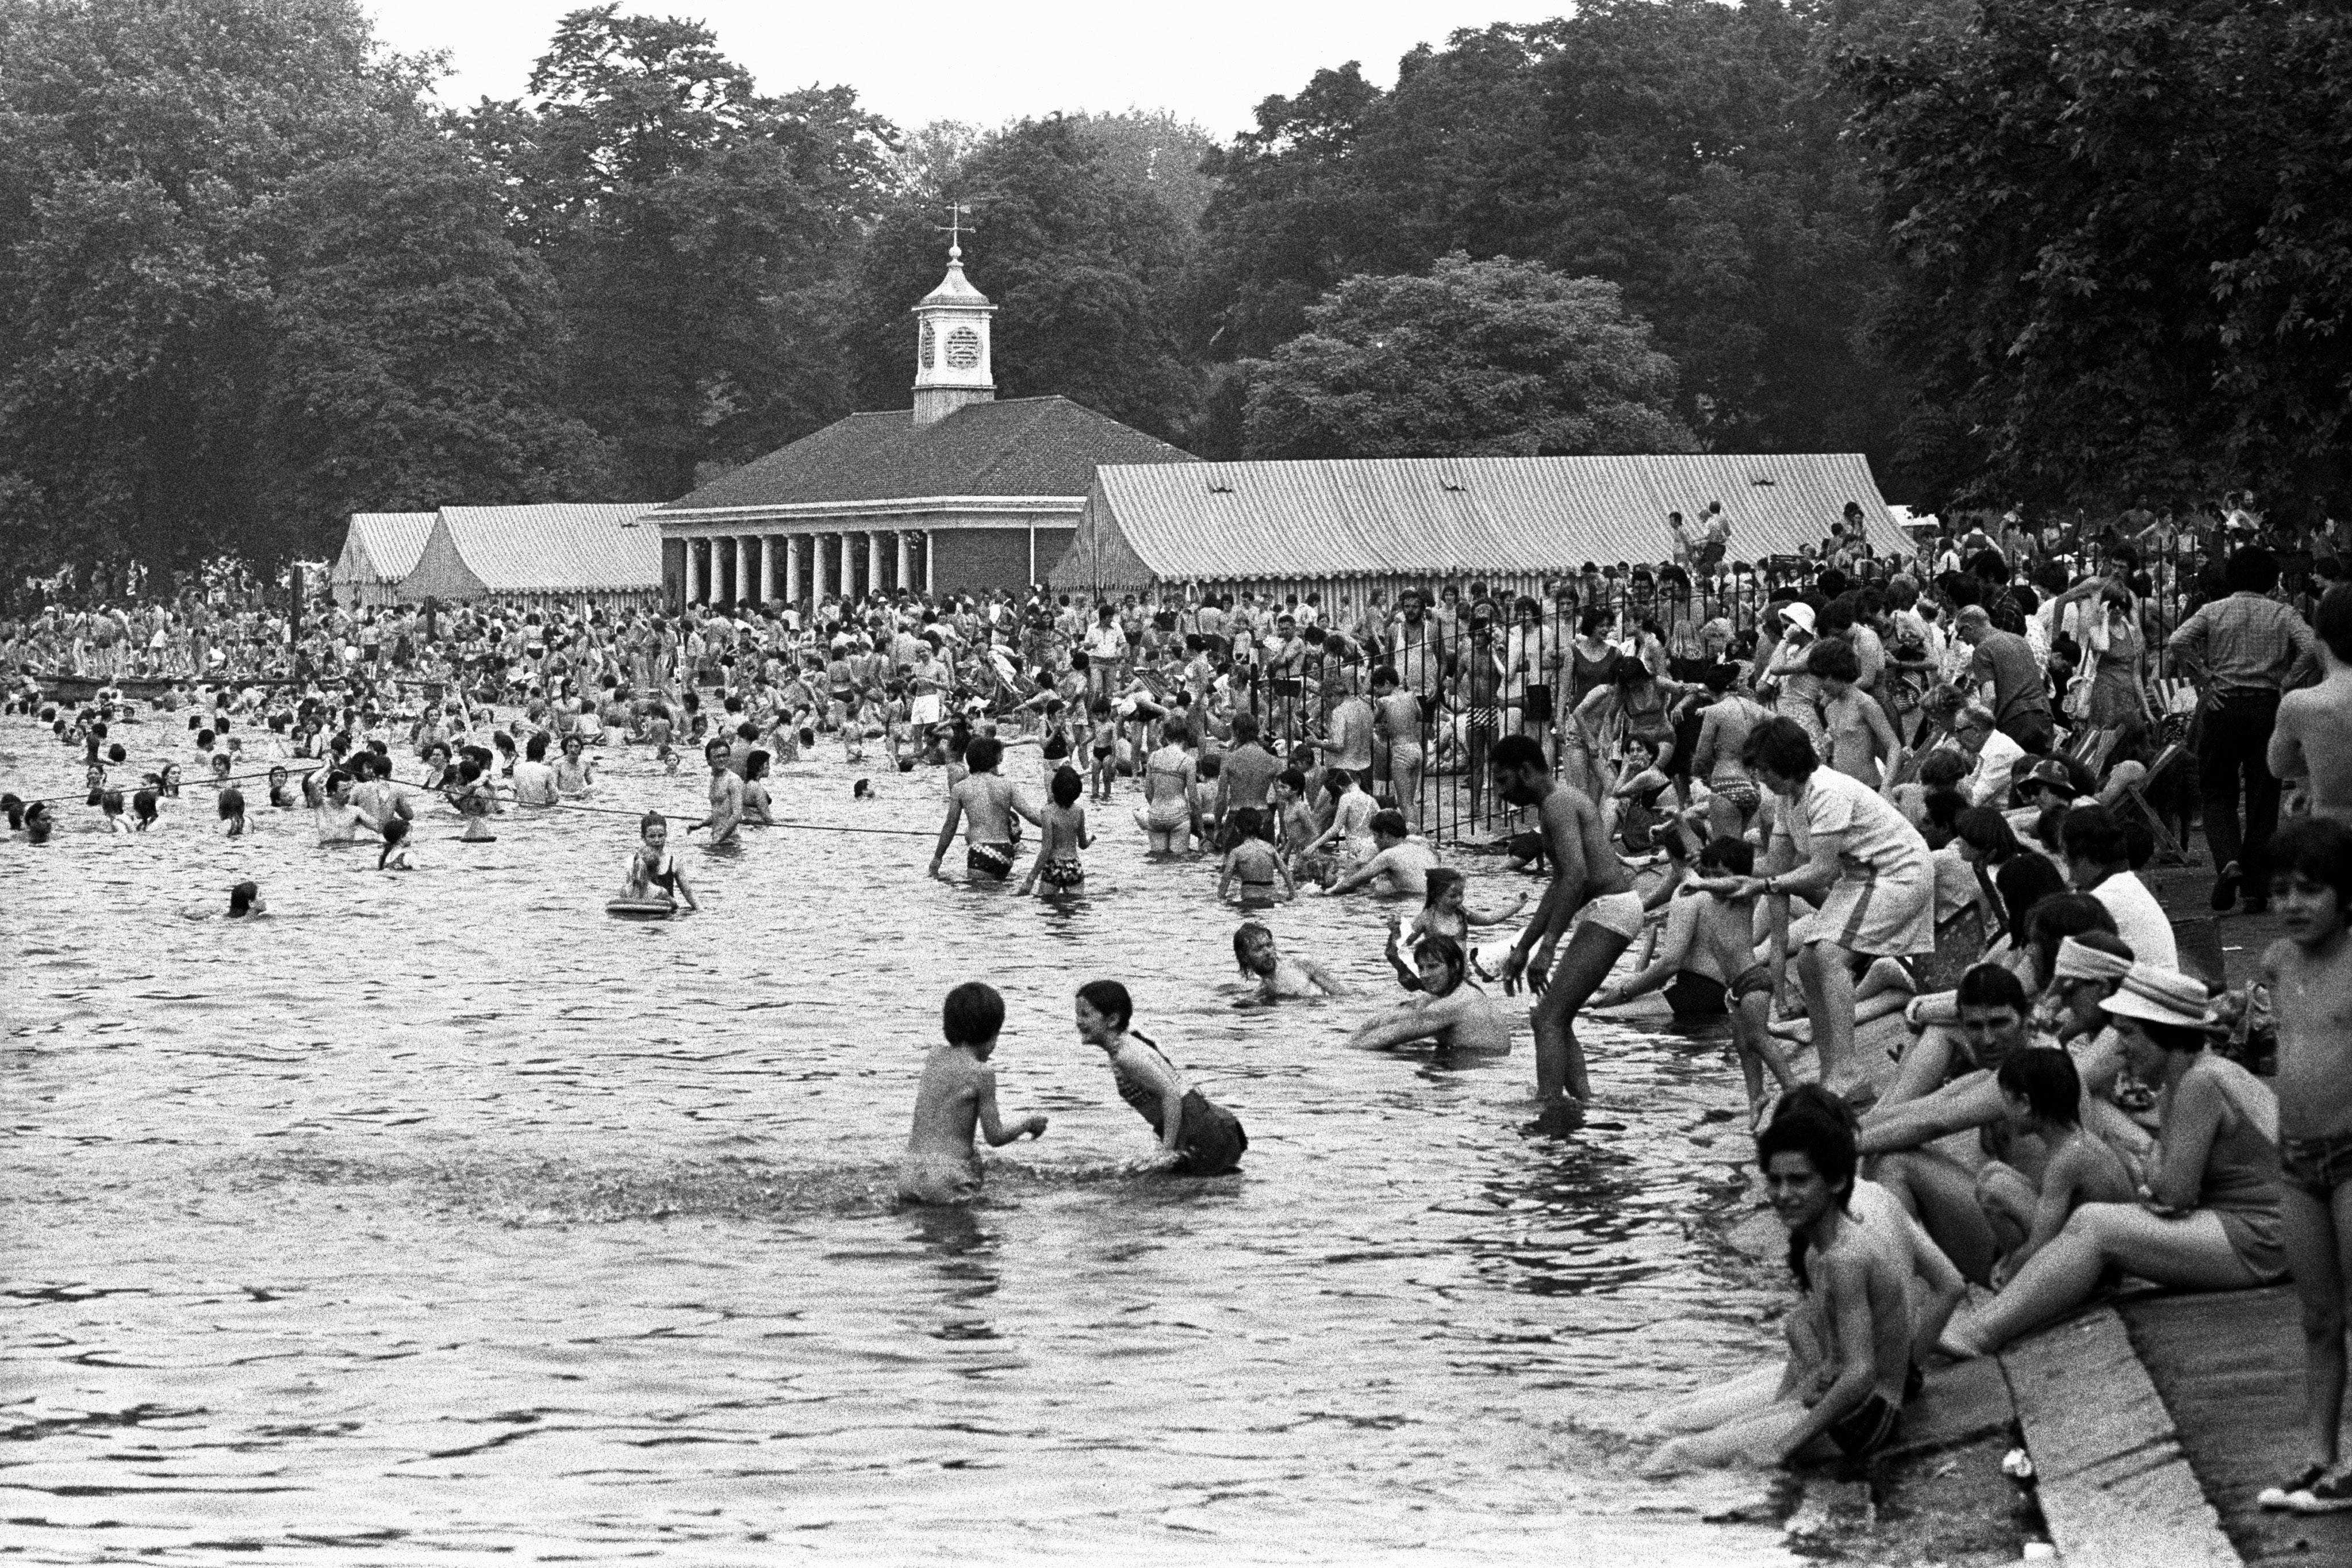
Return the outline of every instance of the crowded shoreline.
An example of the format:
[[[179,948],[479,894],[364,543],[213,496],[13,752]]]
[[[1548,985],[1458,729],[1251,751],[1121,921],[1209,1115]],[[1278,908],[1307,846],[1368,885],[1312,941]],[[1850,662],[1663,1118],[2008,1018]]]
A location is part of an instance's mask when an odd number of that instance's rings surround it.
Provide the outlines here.
[[[636,745],[671,774],[700,756],[713,846],[770,820],[762,776],[808,758],[935,779],[947,809],[930,869],[962,832],[967,876],[1062,899],[1085,894],[1085,850],[1104,832],[1143,835],[1158,858],[1207,861],[1235,915],[1362,890],[1421,907],[1386,956],[1407,996],[1360,1024],[1353,1043],[1473,1057],[1531,1040],[1538,1125],[1571,1136],[1592,1093],[1575,1020],[1664,989],[1674,1017],[1725,1019],[1776,1209],[1805,1253],[1851,1261],[1801,1293],[1789,1365],[1759,1371],[1752,1396],[1665,1413],[1661,1468],[1797,1458],[1822,1437],[1863,1459],[1895,1437],[1921,1364],[1981,1354],[2080,1304],[2106,1270],[2188,1289],[2243,1289],[2319,1269],[2292,1195],[2325,1180],[2329,1089],[2273,1090],[2325,1062],[2342,998],[2347,799],[2331,743],[2352,669],[2352,590],[2284,603],[2274,550],[2218,533],[2212,596],[2170,615],[2120,540],[2100,563],[2013,565],[1986,539],[1952,538],[1945,573],[1840,550],[1841,531],[1738,624],[1705,556],[1562,580],[1549,597],[1497,603],[1475,583],[1333,607],[1187,593],[1182,605],[898,601],[679,619],[467,610],[318,617],[307,643],[281,649],[268,618],[48,612],[0,638],[14,706],[88,759],[87,799],[9,804],[29,848],[59,828],[136,833],[209,778],[221,835],[248,831],[237,783],[261,777],[271,809],[311,813],[321,841],[372,841],[386,872],[411,863],[420,809],[485,839],[508,812],[599,806],[593,751]],[[961,988],[925,1075],[902,1197],[968,1201],[983,1178],[972,1135],[1042,1136],[1045,1118],[1000,1122],[987,1059],[1003,1008]],[[1080,1037],[1110,1053],[1117,1087],[1158,1135],[1157,1166],[1211,1176],[1247,1166],[1241,1128],[1150,1041],[1129,1050],[1125,990],[1080,992]],[[2187,972],[2172,924],[2140,874],[2190,831],[2156,786],[2196,751],[2213,910],[2280,911],[2286,929],[2248,984]],[[1234,953],[1266,1003],[1348,988],[1244,918]],[[1474,940],[1520,914],[1472,908],[1445,857],[1486,851],[1542,894],[1515,942]],[[638,821],[621,895],[691,910],[704,862],[683,876],[664,821]],[[2261,1506],[2306,1512],[2335,1507],[2334,1448],[2314,1425],[2312,1460],[2265,1493]],[[86,704],[54,703],[43,677],[165,678],[184,657],[189,674],[140,706],[101,685]],[[2174,714],[2151,668],[2157,647],[2202,687],[2190,714]],[[2244,766],[2251,750],[2290,779],[2305,809],[2278,828],[2279,775]],[[233,691],[192,679],[243,656],[257,684]],[[227,915],[268,914],[257,887]],[[2200,1121],[2171,1124],[2188,1086]]]

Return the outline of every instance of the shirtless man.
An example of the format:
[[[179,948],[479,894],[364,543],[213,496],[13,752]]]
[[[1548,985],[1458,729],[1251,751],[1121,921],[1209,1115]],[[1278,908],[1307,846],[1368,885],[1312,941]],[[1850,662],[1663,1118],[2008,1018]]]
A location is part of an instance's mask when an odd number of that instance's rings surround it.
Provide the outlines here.
[[[1421,698],[1402,685],[1398,671],[1384,664],[1371,675],[1374,733],[1385,759],[1392,799],[1413,831],[1420,831],[1421,785],[1424,765]]]
[[[1409,838],[1402,812],[1385,809],[1372,814],[1370,824],[1376,852],[1359,866],[1332,883],[1328,891],[1333,894],[1346,894],[1370,885],[1388,896],[1424,897],[1427,890],[1427,873],[1440,863],[1436,852],[1423,841]]]
[[[1614,962],[1643,927],[1644,910],[1622,863],[1610,846],[1600,812],[1588,797],[1553,779],[1540,747],[1530,737],[1512,735],[1496,741],[1489,759],[1497,793],[1512,805],[1534,807],[1554,875],[1530,925],[1501,967],[1507,993],[1516,994],[1522,978],[1539,997],[1532,1014],[1537,1052],[1538,1099],[1546,1108],[1563,1103],[1580,1107],[1591,1098],[1589,1077],[1573,1030],[1573,1015],[1603,982]],[[1553,968],[1554,951],[1573,920],[1576,927],[1558,967]]]
[[[353,805],[350,776],[339,770],[328,774],[325,795],[315,813],[319,844],[323,845],[355,842],[362,833],[380,834],[380,824]]]
[[[2314,631],[2318,640],[2324,675],[2318,685],[2286,693],[2280,700],[2267,751],[2268,770],[2278,779],[2304,781],[2311,815],[2352,823],[2352,584],[2330,589],[2314,613]]]
[[[928,872],[937,878],[960,821],[965,826],[968,873],[976,880],[1002,882],[1009,878],[1014,864],[1015,817],[1038,824],[1041,819],[1016,785],[997,773],[1004,747],[994,737],[982,736],[971,740],[964,754],[968,774],[951,789],[947,812]]]
[[[1365,1022],[1350,1035],[1349,1045],[1365,1049],[1387,1049],[1418,1040],[1432,1040],[1439,1051],[1496,1054],[1509,1051],[1513,1027],[1511,1014],[1469,980],[1466,956],[1461,946],[1451,938],[1433,934],[1423,937],[1413,947],[1421,992],[1387,1013]]]
[[[1710,667],[1704,683],[1717,696],[1702,713],[1700,730],[1692,758],[1692,771],[1707,779],[1710,790],[1708,826],[1710,838],[1739,837],[1755,819],[1763,795],[1746,768],[1742,756],[1748,735],[1770,714],[1745,694],[1732,689],[1738,671],[1733,664],[1718,664]]]
[[[709,827],[712,847],[738,842],[738,831],[743,818],[743,786],[741,779],[730,768],[731,748],[730,739],[714,737],[705,746],[706,761],[710,770],[709,815],[688,829]]]

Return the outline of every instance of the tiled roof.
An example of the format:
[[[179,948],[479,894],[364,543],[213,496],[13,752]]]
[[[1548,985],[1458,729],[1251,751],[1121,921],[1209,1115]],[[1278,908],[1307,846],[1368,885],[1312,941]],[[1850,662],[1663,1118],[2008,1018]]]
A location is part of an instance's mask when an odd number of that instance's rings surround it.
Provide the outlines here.
[[[934,497],[1085,497],[1098,465],[1192,464],[1191,455],[1066,398],[1054,396],[971,403],[926,426],[915,427],[911,410],[855,414],[730,472],[661,509],[667,514],[718,508],[868,502]]]
[[[492,594],[653,592],[662,583],[662,540],[659,528],[636,522],[653,509],[653,503],[446,507],[413,574],[403,585],[404,598],[460,598],[485,591]]]
[[[1894,519],[1859,454],[1394,459],[1204,464],[1178,468],[1108,465],[1100,469],[1079,535],[1052,577],[1057,584],[1122,580],[1139,570],[1160,580],[1202,581],[1460,572],[1538,574],[1574,570],[1585,562],[1657,562],[1673,557],[1666,513],[1695,514],[1719,499],[1731,523],[1729,558],[1746,561],[1821,542],[1848,500],[1861,505],[1871,544],[1882,553],[1916,553]]]
[[[413,570],[438,515],[432,511],[413,512],[356,513],[352,516],[346,543],[329,576],[335,583],[396,583]]]

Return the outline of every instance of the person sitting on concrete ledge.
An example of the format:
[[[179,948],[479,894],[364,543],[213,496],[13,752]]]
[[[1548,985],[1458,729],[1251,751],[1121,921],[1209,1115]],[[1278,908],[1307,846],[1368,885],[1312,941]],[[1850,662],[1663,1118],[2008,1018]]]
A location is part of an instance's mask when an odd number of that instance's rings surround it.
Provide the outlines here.
[[[2094,1203],[2078,1207],[2057,1236],[2033,1254],[1989,1307],[1951,1326],[1941,1347],[1960,1358],[1986,1354],[2084,1305],[2111,1268],[2171,1288],[2209,1291],[2251,1289],[2276,1282],[2285,1274],[2279,1195],[2278,1100],[2272,1089],[2241,1065],[2208,1051],[2212,1031],[2204,984],[2175,970],[2137,962],[2104,1009],[2115,1019],[2130,1065],[2141,1079],[2159,1086],[2159,1146],[2137,1205]]]

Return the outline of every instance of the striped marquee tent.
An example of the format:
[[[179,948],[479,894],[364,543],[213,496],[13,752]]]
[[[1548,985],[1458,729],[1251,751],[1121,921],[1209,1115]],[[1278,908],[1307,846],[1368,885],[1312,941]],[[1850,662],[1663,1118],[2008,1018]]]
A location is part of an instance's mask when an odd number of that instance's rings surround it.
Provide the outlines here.
[[[1848,501],[1860,505],[1869,542],[1880,555],[1916,555],[1859,454],[1387,459],[1099,466],[1076,535],[1049,578],[1056,590],[1131,591],[1173,583],[1296,592],[1344,583],[1391,591],[1410,583],[1478,577],[1507,591],[1529,592],[1588,562],[1659,563],[1675,557],[1668,512],[1692,517],[1717,500],[1730,520],[1729,559],[1748,562],[1821,543]]]
[[[413,570],[437,518],[435,511],[352,514],[343,549],[328,574],[335,601],[347,607],[384,605],[399,602],[399,583]]]
[[[639,522],[656,504],[568,504],[442,507],[412,570],[398,586],[398,598],[404,602],[462,602],[491,598],[562,601],[634,602],[657,600],[662,585],[662,538],[657,525]]]

